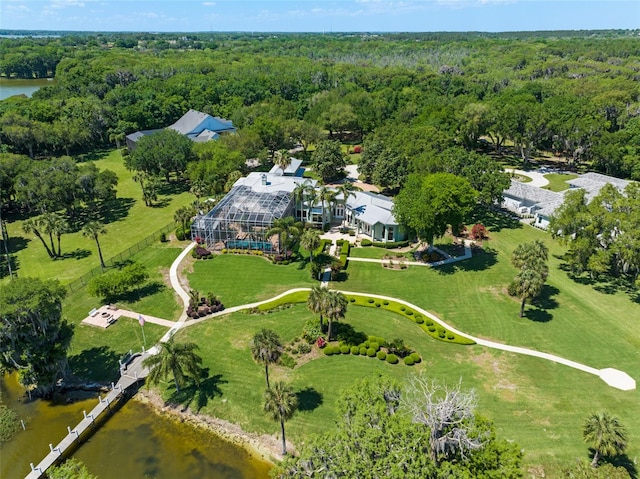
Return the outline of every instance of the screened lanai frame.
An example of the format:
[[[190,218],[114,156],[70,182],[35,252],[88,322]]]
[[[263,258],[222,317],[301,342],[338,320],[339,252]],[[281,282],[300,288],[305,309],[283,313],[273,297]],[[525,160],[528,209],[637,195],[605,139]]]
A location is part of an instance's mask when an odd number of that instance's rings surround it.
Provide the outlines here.
[[[278,235],[267,236],[267,232],[273,225],[274,221],[287,216],[293,216],[295,207],[291,192],[277,191],[272,192],[254,191],[250,186],[242,185],[236,185],[209,213],[197,216],[191,228],[191,236],[193,241],[199,238],[202,243],[215,250],[230,249],[247,249],[260,250],[266,253],[274,253],[279,251]]]

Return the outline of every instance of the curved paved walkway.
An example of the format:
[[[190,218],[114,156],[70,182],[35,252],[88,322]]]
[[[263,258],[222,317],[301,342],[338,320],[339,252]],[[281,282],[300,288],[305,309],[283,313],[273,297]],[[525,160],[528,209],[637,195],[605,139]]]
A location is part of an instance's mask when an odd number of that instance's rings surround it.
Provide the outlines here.
[[[549,184],[549,180],[546,179],[543,174],[537,172],[520,170],[518,169],[505,169],[506,172],[531,178],[532,181],[527,183],[532,186],[539,187],[543,187]]]
[[[610,368],[598,369],[551,354],[517,346],[513,346],[479,338],[463,332],[449,325],[436,316],[416,305],[401,299],[387,296],[367,293],[336,290],[344,294],[364,296],[397,302],[413,309],[428,317],[455,334],[469,339],[482,346],[505,351],[544,359],[598,376],[610,386],[623,390],[632,390],[636,388],[636,381],[625,372]],[[250,309],[281,298],[293,293],[303,291],[310,291],[310,288],[294,288],[286,291],[270,299],[232,307],[206,317],[184,322],[187,318],[186,311],[189,300],[187,293],[179,282],[177,272],[178,266],[196,244],[192,242],[173,263],[170,270],[170,276],[171,284],[184,301],[184,311],[180,318],[160,341],[166,341],[182,327],[190,326],[215,317],[243,310]]]

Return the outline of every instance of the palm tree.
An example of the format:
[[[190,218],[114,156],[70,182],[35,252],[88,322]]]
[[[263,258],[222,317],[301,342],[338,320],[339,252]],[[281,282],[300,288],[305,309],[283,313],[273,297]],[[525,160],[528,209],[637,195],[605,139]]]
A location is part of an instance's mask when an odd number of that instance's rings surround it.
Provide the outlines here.
[[[328,221],[330,223],[332,219],[332,210],[333,204],[336,200],[337,192],[323,185],[318,192],[318,199],[321,205],[322,209],[322,220],[324,226],[325,220],[325,211],[328,209],[329,214]]]
[[[322,330],[323,322],[323,317],[327,310],[328,304],[328,296],[330,292],[329,290],[319,285],[315,285],[311,290],[308,297],[307,304],[308,309],[315,314],[319,314],[320,320],[320,327]]]
[[[286,446],[285,429],[284,425],[285,421],[291,419],[298,407],[298,400],[296,395],[292,390],[290,386],[283,382],[277,381],[273,388],[269,388],[265,391],[264,398],[264,408],[265,412],[269,413],[274,421],[279,421],[281,426],[282,438],[282,454],[287,455]]]
[[[198,345],[192,342],[175,342],[173,337],[166,342],[159,343],[160,349],[158,353],[147,358],[143,362],[143,366],[148,367],[150,371],[147,379],[153,384],[157,384],[161,380],[167,380],[169,376],[173,376],[176,392],[180,391],[180,386],[184,385],[187,377],[191,377],[197,384],[201,374],[202,359],[195,351],[199,349]]]
[[[298,237],[302,231],[301,225],[296,223],[294,218],[290,216],[281,218],[274,221],[272,227],[267,231],[266,236],[269,237],[274,235],[278,235],[278,249],[281,254],[283,246],[285,250],[285,256],[290,244],[290,239]]]
[[[298,184],[294,189],[292,193],[293,198],[295,202],[297,209],[299,205],[300,212],[305,211],[305,205],[310,201],[313,196],[315,192],[314,188],[310,180],[307,180],[302,183]],[[300,216],[304,224],[305,217],[301,214]],[[306,219],[309,220],[308,213]]]
[[[274,164],[278,166],[282,171],[284,175],[285,170],[291,163],[291,158],[288,151],[284,149],[275,152],[273,160]]]
[[[522,299],[520,311],[520,318],[524,317],[524,311],[526,302],[528,299],[532,299],[538,296],[541,292],[545,281],[542,275],[537,271],[533,269],[524,269],[517,274],[513,281],[512,286],[517,296]]]
[[[311,229],[307,229],[301,236],[300,241],[300,246],[306,250],[310,252],[310,262],[313,263],[313,251],[318,248],[320,244],[320,240],[319,233],[315,230]]]
[[[187,205],[176,210],[174,214],[174,221],[180,224],[183,231],[186,231],[187,225],[190,221],[193,216],[193,212],[192,208],[188,207]]]
[[[548,274],[548,268],[546,264],[548,260],[548,248],[543,242],[539,240],[532,241],[534,242],[519,244],[512,253],[511,261],[514,266],[522,270],[527,269],[533,269],[538,271],[543,276],[544,280]]]
[[[55,253],[51,250],[42,236],[40,230],[44,229],[45,225],[44,225],[41,217],[37,217],[35,218],[28,219],[23,222],[22,227],[23,231],[27,234],[33,233],[42,243],[48,254],[50,258],[55,258]]]
[[[99,240],[99,236],[106,234],[106,229],[104,225],[96,221],[90,221],[89,223],[85,224],[82,230],[82,236],[93,238],[96,243],[99,255],[101,266],[103,270],[107,267],[104,262]]]
[[[327,337],[331,341],[332,333],[332,327],[333,321],[337,321],[344,318],[346,314],[348,302],[346,298],[342,293],[335,291],[329,291],[327,299],[327,306],[326,313],[329,321]]]
[[[614,456],[623,453],[627,445],[627,436],[625,427],[620,422],[618,417],[610,415],[608,412],[598,412],[590,414],[585,423],[583,429],[583,439],[587,443],[594,449],[594,455],[591,466],[596,467],[601,456]]]
[[[61,257],[61,236],[69,231],[69,225],[66,219],[61,215],[57,213],[50,213],[48,220],[48,226],[50,229],[50,233],[56,237],[57,241],[57,252],[54,251],[57,257]],[[53,244],[52,247],[53,250]]]
[[[265,371],[267,388],[270,388],[268,366],[277,362],[283,351],[283,347],[280,339],[277,333],[271,330],[262,328],[259,332],[255,334],[251,342],[251,352],[253,359],[257,362],[262,362],[265,366]]]

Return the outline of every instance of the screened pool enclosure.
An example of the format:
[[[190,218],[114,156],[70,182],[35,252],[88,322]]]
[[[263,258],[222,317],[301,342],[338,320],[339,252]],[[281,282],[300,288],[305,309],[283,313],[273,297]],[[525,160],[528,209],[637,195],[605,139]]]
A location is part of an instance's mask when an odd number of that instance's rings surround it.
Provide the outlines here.
[[[295,216],[295,202],[293,198],[293,191],[303,178],[284,177],[261,173],[251,173],[250,175],[237,181],[229,193],[207,214],[197,216],[191,228],[192,240],[199,238],[202,243],[215,250],[228,249],[251,249],[274,253],[279,251],[278,235],[266,235],[276,220],[288,216]]]

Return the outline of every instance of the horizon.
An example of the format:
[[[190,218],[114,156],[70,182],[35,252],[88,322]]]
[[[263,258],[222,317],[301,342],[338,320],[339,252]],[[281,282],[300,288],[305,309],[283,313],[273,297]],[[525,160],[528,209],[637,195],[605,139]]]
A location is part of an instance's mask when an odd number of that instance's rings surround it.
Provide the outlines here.
[[[492,33],[612,30],[636,30],[640,28],[640,2],[632,0],[421,0],[388,1],[384,0],[351,0],[335,1],[303,0],[167,1],[133,0],[3,0],[0,4],[0,29],[15,31],[46,31],[78,33],[346,33]]]

